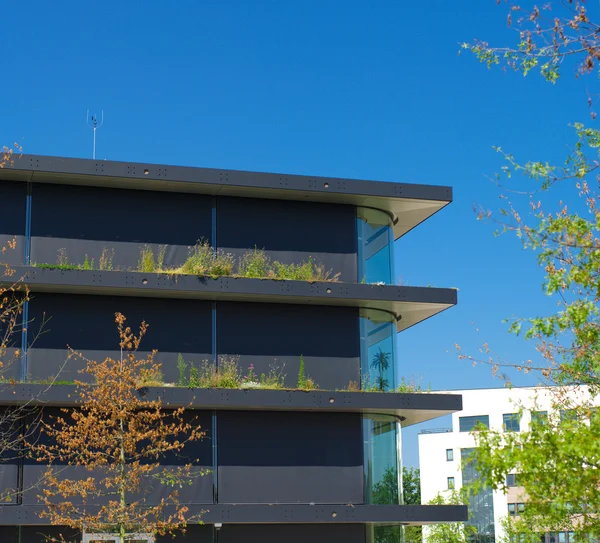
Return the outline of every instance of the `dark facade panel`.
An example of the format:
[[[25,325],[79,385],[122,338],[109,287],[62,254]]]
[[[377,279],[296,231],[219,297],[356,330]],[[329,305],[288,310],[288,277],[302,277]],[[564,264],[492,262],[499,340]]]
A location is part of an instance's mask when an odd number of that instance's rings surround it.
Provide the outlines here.
[[[137,269],[141,250],[149,244],[157,256],[160,244],[165,246],[164,266],[179,266],[186,260],[189,250],[200,238],[210,241],[212,226],[212,201],[210,196],[165,192],[57,185],[34,184],[32,200],[32,237],[31,262],[56,264],[60,252],[64,252],[70,263],[82,264],[86,256],[98,266],[103,250],[114,251],[113,264],[114,269]]]
[[[239,357],[239,363],[245,372],[252,363],[256,375],[267,374],[274,368],[284,374],[286,386],[295,387],[298,383],[298,373],[301,354],[305,362],[305,374],[314,380],[322,389],[344,389],[350,381],[358,381],[360,376],[359,313],[356,307],[301,306],[297,305],[217,302],[217,347],[219,355]]]
[[[216,543],[216,539],[214,537],[214,530],[213,526],[207,525],[193,525],[189,524],[184,533],[176,532],[174,537],[170,535],[157,536],[155,540],[158,543],[169,543],[173,542],[178,543]],[[244,542],[240,539],[240,543]]]
[[[183,451],[179,454],[168,454],[161,458],[161,465],[166,469],[188,464],[194,464],[194,472],[197,476],[191,485],[184,484],[178,491],[181,503],[188,504],[211,504],[213,500],[212,447],[212,416],[210,412],[204,411],[192,411],[185,414],[189,421],[197,424],[206,431],[206,436],[201,440],[187,444]],[[23,505],[36,505],[40,504],[39,496],[42,492],[43,488],[42,478],[47,468],[43,463],[37,462],[35,458],[28,458],[23,459]],[[141,496],[130,495],[131,500],[144,497],[147,503],[151,505],[159,503],[161,499],[166,497],[172,492],[174,488],[161,485],[157,480],[150,480],[144,487]],[[79,466],[69,466],[56,461],[55,467],[65,479],[71,479],[75,480],[92,476],[101,481],[104,476],[101,472],[91,472]],[[58,408],[46,408],[44,412],[45,421],[49,421],[58,416],[66,417],[64,413]],[[90,504],[104,504],[115,497],[102,496],[90,499]],[[47,443],[49,438],[44,433],[36,437],[39,443]]]
[[[18,408],[7,407],[0,407],[0,431],[3,437],[3,443],[7,445],[0,453],[0,496],[2,496],[2,502],[6,504],[15,504],[18,502],[19,480],[19,462],[23,452],[7,444],[14,443],[18,445],[21,441],[18,436],[23,432],[23,411]]]
[[[65,295],[36,293],[30,304],[29,316],[33,321],[30,326],[30,335],[36,338],[27,355],[27,373],[33,379],[45,379],[58,375],[59,380],[85,379],[85,375],[79,374],[78,370],[85,367],[85,361],[75,357],[68,360],[67,344],[87,357],[102,360],[107,356],[119,358],[119,338],[114,320],[116,311],[124,314],[130,327],[136,330],[143,319],[150,326],[141,346],[140,357],[156,348],[159,352],[155,359],[162,364],[162,370],[166,382],[176,382],[178,378],[177,357],[180,352],[188,362],[198,363],[212,357],[212,306],[210,302],[195,300],[176,300],[84,295]],[[44,333],[35,337],[44,320]]]
[[[66,543],[81,543],[81,533],[62,526],[23,526],[21,529],[21,536],[20,543],[47,543],[54,538],[59,542],[61,534]],[[155,539],[156,543],[211,543],[214,541],[213,536],[213,526],[189,525],[184,533],[176,532],[174,537],[170,535],[158,536]],[[17,543],[18,531],[17,527],[0,527],[0,540],[3,543]]]
[[[365,543],[365,526],[357,524],[324,525],[312,525],[288,524],[286,525],[224,525],[219,532],[219,543],[329,543]]]
[[[3,543],[19,543],[18,534],[18,526],[0,526],[0,540]],[[22,540],[22,543],[29,543],[29,540]],[[34,540],[31,540],[32,543],[38,543]]]
[[[217,201],[217,245],[226,251],[238,256],[250,249],[264,249],[269,257],[286,264],[305,262],[312,256],[315,261],[324,265],[326,270],[332,270],[334,274],[340,272],[342,281],[357,282],[357,273],[356,207],[350,205],[243,198],[233,198],[219,197]]]
[[[4,322],[0,322],[0,338],[6,339],[7,345],[5,350],[0,355],[0,361],[2,365],[0,368],[0,375],[5,381],[20,380],[22,360],[23,331],[22,328],[22,313],[17,315],[14,323],[11,318],[3,319]],[[23,300],[20,294],[16,292],[11,293],[7,292],[3,295],[9,300],[3,305],[7,308],[12,306],[14,308],[9,312],[14,315],[14,311],[18,311],[19,307],[23,308]],[[0,263],[0,275],[4,272]]]
[[[265,503],[346,504],[363,502],[363,462],[361,416],[357,414],[290,413],[233,411],[219,413],[217,423],[218,447],[218,503]]]
[[[81,534],[79,531],[68,528],[64,526],[22,526],[20,543],[47,543],[52,540],[61,541],[61,536],[66,543],[81,543]],[[1,540],[4,543],[4,539]]]
[[[0,200],[2,211],[0,214],[0,264],[20,265],[24,264],[26,223],[26,203],[27,185],[23,183],[2,181],[0,184]],[[16,240],[16,245],[14,249],[8,248],[8,243],[14,240]],[[2,250],[6,247],[6,251]]]

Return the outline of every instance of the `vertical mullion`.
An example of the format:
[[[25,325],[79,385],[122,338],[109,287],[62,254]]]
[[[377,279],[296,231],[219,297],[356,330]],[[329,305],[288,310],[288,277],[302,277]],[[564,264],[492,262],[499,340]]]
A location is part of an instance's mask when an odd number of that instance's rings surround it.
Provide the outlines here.
[[[31,239],[32,207],[32,183],[27,183],[26,196],[25,234],[24,251],[24,265],[31,265]],[[27,361],[28,339],[28,316],[29,302],[25,301],[23,304],[21,342],[21,357],[20,380],[25,381],[27,377]]]
[[[25,232],[24,262],[25,265],[31,265],[31,228],[32,218],[31,214],[32,208],[32,183],[27,183],[26,202]]]
[[[217,424],[217,413],[214,409],[212,412],[212,458],[213,480],[213,503],[219,503],[218,498],[218,447]]]
[[[217,410],[212,410],[212,454],[213,482],[213,503],[219,503],[218,498],[218,447],[217,424]],[[217,305],[214,301],[212,304],[212,316],[211,345],[213,364],[218,367],[217,325]],[[211,210],[211,245],[216,251],[217,245],[217,199],[213,196]],[[215,543],[218,541],[218,532],[213,526],[213,539]]]

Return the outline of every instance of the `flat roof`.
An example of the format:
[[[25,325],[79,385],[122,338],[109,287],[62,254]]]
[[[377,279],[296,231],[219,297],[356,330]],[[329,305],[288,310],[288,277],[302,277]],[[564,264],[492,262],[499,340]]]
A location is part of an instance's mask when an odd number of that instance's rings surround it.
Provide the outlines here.
[[[450,203],[453,197],[452,188],[445,186],[426,185],[326,177],[179,166],[33,155],[24,155],[14,158],[14,163],[0,169],[0,179],[41,183],[50,183],[162,191],[188,192],[219,196],[233,196],[346,204],[378,209],[389,214],[394,224],[395,240],[400,237]]]

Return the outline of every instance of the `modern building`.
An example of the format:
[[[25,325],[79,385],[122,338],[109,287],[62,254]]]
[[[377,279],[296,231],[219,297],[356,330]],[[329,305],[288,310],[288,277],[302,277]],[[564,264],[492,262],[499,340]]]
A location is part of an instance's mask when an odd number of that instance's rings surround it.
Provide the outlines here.
[[[546,387],[514,387],[512,388],[478,389],[448,391],[461,395],[463,399],[463,410],[453,413],[451,427],[428,430],[422,430],[418,437],[422,503],[427,503],[439,494],[443,495],[454,489],[458,489],[478,475],[476,468],[468,459],[475,446],[474,428],[480,423],[491,429],[508,432],[518,432],[528,428],[533,416],[545,416],[552,412],[557,393],[569,394],[572,400],[587,399],[587,391],[582,388],[564,387],[552,390]],[[491,543],[504,540],[503,517],[518,515],[526,506],[523,489],[518,484],[518,474],[512,473],[507,476],[507,491],[484,489],[469,502],[470,523],[477,529],[476,543]],[[569,543],[569,532],[545,534],[542,543]],[[518,415],[522,406],[523,416]],[[427,533],[425,528],[424,533],[426,541]]]
[[[401,480],[401,428],[462,409],[460,395],[394,393],[401,364],[395,345],[396,334],[455,305],[456,289],[396,286],[393,253],[394,242],[452,201],[452,190],[445,187],[24,155],[0,171],[0,244],[16,237],[17,249],[0,255],[24,280],[34,295],[24,310],[27,325],[13,346],[23,354],[7,376],[17,383],[0,386],[0,403],[6,406],[22,403],[42,405],[45,415],[76,405],[73,385],[39,385],[58,374],[63,383],[74,380],[83,362],[67,358],[67,345],[94,359],[119,356],[113,314],[121,311],[133,326],[144,319],[150,326],[142,348],[158,350],[166,383],[178,382],[178,355],[192,365],[207,360],[218,367],[225,357],[234,357],[245,371],[251,364],[258,376],[276,366],[285,376],[285,390],[164,387],[149,388],[148,398],[160,398],[166,409],[192,405],[208,435],[188,453],[210,472],[180,493],[191,512],[205,511],[202,525],[193,525],[175,541],[234,543],[270,542],[355,543],[399,541],[402,526],[466,520],[465,506],[402,506]],[[268,258],[286,265],[317,261],[339,281],[274,280],[257,277],[177,275],[145,271],[139,261],[150,249],[164,269],[181,266],[199,239],[230,255],[237,262],[248,250],[263,249]],[[45,526],[34,487],[45,467],[23,456],[0,463],[0,489],[13,489],[11,503],[0,504],[0,539],[6,543],[33,543],[61,528]],[[301,360],[318,390],[296,391]],[[151,499],[160,499],[160,485],[154,483]],[[40,322],[46,322],[43,335],[35,334]],[[385,483],[389,492],[378,492]]]

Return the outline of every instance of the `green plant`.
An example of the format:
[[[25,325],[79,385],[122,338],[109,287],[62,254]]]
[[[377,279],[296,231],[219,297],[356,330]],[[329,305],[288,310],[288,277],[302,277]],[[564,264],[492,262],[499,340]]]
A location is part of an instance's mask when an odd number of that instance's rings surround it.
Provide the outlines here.
[[[310,281],[314,279],[312,257],[306,262],[299,264],[284,264],[275,260],[272,265],[272,276],[278,279],[299,280]]]
[[[177,364],[179,374],[178,385],[181,386],[185,386],[189,385],[189,380],[186,375],[188,365],[185,361],[181,353],[178,353]]]
[[[167,247],[167,245],[159,245],[156,260],[156,271],[160,271],[163,270],[164,266],[164,261],[166,253]]]
[[[89,260],[88,256],[86,253],[85,258],[83,264],[81,267],[83,270],[93,270],[94,268],[94,259]]]
[[[138,263],[138,271],[148,273],[153,273],[157,271],[157,266],[155,261],[154,252],[151,246],[147,245],[141,249],[140,253],[140,257]]]
[[[112,271],[113,267],[114,249],[103,248],[99,261],[99,269],[105,271]]]
[[[196,388],[200,387],[200,372],[198,368],[192,363],[190,363],[189,382],[189,386],[192,388]]]
[[[395,392],[402,393],[406,393],[431,392],[431,385],[428,385],[427,389],[424,389],[421,384],[421,379],[418,381],[411,377],[409,381],[402,375],[401,381],[397,388],[396,387]]]
[[[333,270],[326,270],[324,264],[313,264],[314,268],[313,275],[313,280],[317,281],[321,281],[338,282],[340,278],[341,274],[340,272],[333,274]]]
[[[238,274],[243,277],[254,278],[263,278],[270,277],[273,275],[271,263],[271,259],[268,257],[263,249],[259,249],[256,247],[252,250],[244,253],[240,258],[238,264]]]
[[[303,355],[300,355],[300,361],[299,365],[298,376],[297,385],[299,389],[304,389],[306,386],[305,364],[304,360]]]
[[[232,274],[234,266],[234,257],[230,253],[226,253],[221,250],[215,249],[206,241],[199,240],[195,246],[190,249],[188,257],[179,270],[180,273],[195,275],[211,275],[220,276]]]
[[[314,390],[318,389],[318,385],[312,378],[308,377],[307,377],[305,381],[305,385],[302,390]]]
[[[80,265],[68,264],[55,264],[39,263],[35,263],[34,266],[43,269],[48,269],[71,270],[78,270],[82,269]]]
[[[357,381],[350,381],[348,384],[346,391],[356,392],[359,392],[360,390],[359,382]]]
[[[236,357],[221,356],[219,359],[219,366],[217,372],[216,371],[217,379],[214,386],[221,388],[238,388],[242,381],[242,377],[238,362],[238,358]]]
[[[69,264],[66,248],[59,248],[57,252],[57,264],[61,266],[68,266]]]
[[[313,390],[318,388],[318,386],[313,379],[306,375],[305,370],[305,364],[304,360],[303,355],[300,355],[300,361],[298,373],[298,389],[307,390]]]
[[[250,364],[249,368],[248,366],[248,371],[246,376],[244,376],[244,380],[251,382],[255,382],[256,380],[256,375],[254,369],[254,365]]]
[[[284,384],[285,376],[283,373],[284,366],[279,367],[274,363],[270,368],[268,375],[263,379],[264,374],[261,375],[261,384],[262,388],[269,389],[280,389],[284,388]]]

